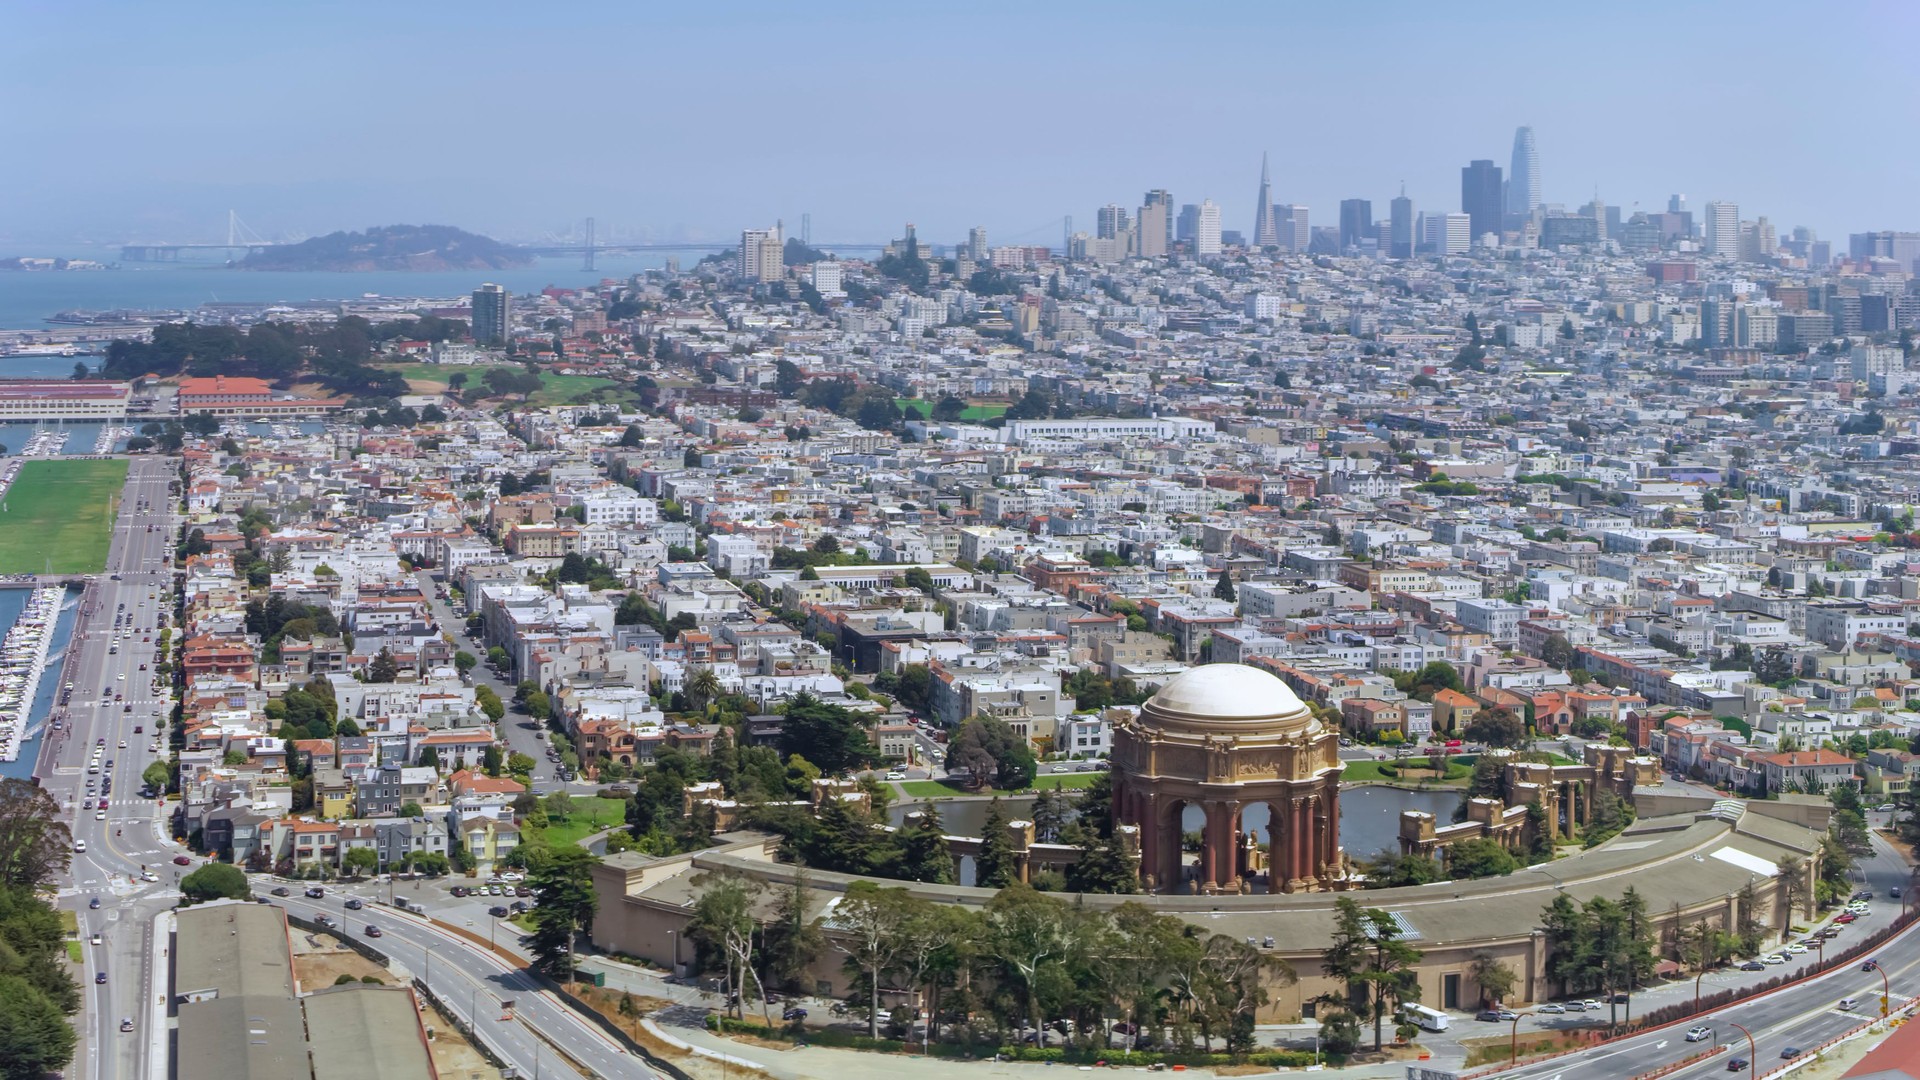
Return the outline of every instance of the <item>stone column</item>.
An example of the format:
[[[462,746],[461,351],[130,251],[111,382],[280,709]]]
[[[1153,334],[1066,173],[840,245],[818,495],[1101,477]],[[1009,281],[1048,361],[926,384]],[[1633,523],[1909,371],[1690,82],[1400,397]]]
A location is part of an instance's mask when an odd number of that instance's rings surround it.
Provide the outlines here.
[[[1269,843],[1268,872],[1268,889],[1270,893],[1278,893],[1285,890],[1290,869],[1288,853],[1292,835],[1287,814],[1287,803],[1279,801],[1270,801],[1266,804],[1268,809],[1268,837]]]
[[[1201,883],[1205,888],[1224,888],[1230,885],[1237,875],[1237,854],[1234,837],[1238,805],[1230,801],[1220,800],[1204,804],[1205,820],[1203,831],[1204,862]]]

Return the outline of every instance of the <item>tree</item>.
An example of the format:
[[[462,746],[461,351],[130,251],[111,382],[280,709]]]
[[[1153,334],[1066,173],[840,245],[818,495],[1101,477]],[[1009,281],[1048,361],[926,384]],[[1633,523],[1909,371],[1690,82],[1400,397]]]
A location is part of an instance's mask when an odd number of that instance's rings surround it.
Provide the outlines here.
[[[840,773],[876,760],[878,755],[868,736],[866,727],[858,715],[842,707],[819,701],[810,694],[802,693],[789,701],[779,745],[782,757],[798,754],[825,773]]]
[[[463,676],[468,674],[477,664],[477,658],[472,654],[463,650],[455,652],[453,660],[456,670]]]
[[[1223,567],[1217,578],[1213,591],[1213,597],[1228,602],[1237,602],[1237,595],[1235,585],[1229,569]]]
[[[1040,791],[1029,812],[1029,819],[1033,824],[1036,841],[1050,844],[1058,840],[1068,820],[1069,804],[1057,781],[1052,788]]]
[[[995,785],[1008,790],[1020,790],[1030,786],[1038,767],[1025,741],[1002,720],[982,714],[966,719],[950,739],[944,764],[948,770],[966,773],[970,787],[976,790]]]
[[[245,873],[239,868],[230,864],[213,862],[206,864],[185,876],[179,884],[189,904],[219,899],[246,899],[250,897],[250,889]]]
[[[1573,664],[1574,656],[1572,648],[1566,635],[1559,633],[1553,633],[1542,643],[1541,660],[1549,666],[1563,671]]]
[[[1449,876],[1455,880],[1474,879],[1510,874],[1520,865],[1513,855],[1496,841],[1485,839],[1466,839],[1449,844],[1447,852],[1447,868]]]
[[[531,774],[536,765],[535,760],[530,756],[523,753],[513,752],[508,755],[506,765],[507,771],[517,776],[524,777]]]
[[[498,744],[489,744],[483,752],[482,765],[482,771],[489,776],[498,777],[503,769],[503,752]]]
[[[358,846],[349,849],[342,857],[342,867],[353,876],[360,877],[375,872],[378,867],[378,854],[370,847]]]
[[[1512,747],[1520,745],[1526,738],[1525,723],[1509,709],[1502,705],[1477,712],[1463,731],[1467,739],[1493,747]]]
[[[398,665],[390,650],[384,646],[370,663],[368,671],[368,681],[374,683],[394,683],[398,675]]]
[[[416,764],[421,767],[431,767],[437,770],[440,764],[440,760],[437,748],[429,745],[421,749]]]
[[[1008,834],[1009,820],[999,798],[995,796],[990,802],[982,828],[981,844],[975,856],[975,886],[985,888],[1004,888],[1016,880],[1016,868]]]
[[[1518,978],[1515,972],[1490,954],[1477,952],[1470,960],[1469,974],[1479,988],[1482,1005],[1489,1007],[1503,1003],[1513,991]]]
[[[827,946],[820,916],[808,916],[808,903],[811,892],[805,868],[796,868],[789,882],[779,890],[775,912],[763,927],[765,966],[773,982],[782,988],[791,989],[800,986],[802,977]]]
[[[880,996],[883,976],[897,961],[905,945],[902,933],[914,913],[914,901],[905,889],[880,887],[869,881],[856,881],[849,885],[834,914],[836,929],[833,945],[847,957],[846,964],[865,982],[868,993],[868,1036],[875,1039],[879,1037]]]
[[[1336,901],[1336,925],[1329,948],[1323,954],[1323,972],[1345,983],[1347,1006],[1370,1013],[1374,1026],[1374,1050],[1379,1051],[1383,1042],[1383,1020],[1392,1008],[1405,1001],[1418,1001],[1420,991],[1416,969],[1424,954],[1399,938],[1400,928],[1388,911],[1363,908],[1353,897],[1343,896]]]
[[[1052,901],[1022,883],[1001,889],[987,904],[984,914],[986,928],[984,945],[987,953],[1000,961],[1003,977],[1024,996],[1025,1023],[1037,1029],[1043,1017],[1039,1004],[1039,980],[1044,968],[1060,969],[1072,946],[1068,923],[1069,909]]]
[[[49,1073],[63,1070],[72,1060],[78,1035],[56,1002],[23,975],[0,972],[0,1080],[40,1080]]]
[[[929,805],[899,831],[900,854],[896,864],[896,871],[902,880],[941,884],[952,884],[952,858],[939,817]]]
[[[424,812],[419,803],[410,800],[402,804],[398,811],[398,816],[405,818],[419,818],[424,816]]]
[[[528,878],[536,899],[532,919],[535,927],[530,944],[536,968],[556,978],[570,979],[573,969],[573,945],[575,934],[590,926],[598,904],[590,873],[600,859],[580,847],[562,847],[551,852],[542,864],[534,868]]]
[[[156,760],[148,765],[142,772],[142,781],[147,787],[155,789],[164,789],[168,786],[171,779],[171,770],[164,760]]]
[[[0,886],[30,889],[46,884],[67,870],[71,857],[72,840],[58,805],[49,792],[25,780],[7,778],[0,781]]]
[[[723,982],[729,1008],[737,1018],[743,1017],[748,984],[753,984],[754,997],[764,1000],[754,958],[756,932],[760,927],[756,911],[759,889],[758,883],[733,874],[705,874],[695,879],[693,884],[701,890],[693,906],[689,934],[703,946],[699,959],[711,964],[713,957],[707,950],[716,952],[724,973]]]

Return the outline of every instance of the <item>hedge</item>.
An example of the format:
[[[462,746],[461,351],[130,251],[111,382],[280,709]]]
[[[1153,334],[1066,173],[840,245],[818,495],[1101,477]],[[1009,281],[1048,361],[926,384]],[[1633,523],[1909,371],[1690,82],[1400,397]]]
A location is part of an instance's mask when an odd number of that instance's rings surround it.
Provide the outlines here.
[[[1220,1053],[1178,1053],[1005,1045],[997,1048],[998,1055],[1006,1060],[1027,1062],[1088,1063],[1102,1061],[1116,1065],[1148,1065],[1159,1063],[1206,1066],[1250,1064],[1272,1068],[1314,1065],[1316,1056],[1310,1051],[1262,1051],[1244,1055]],[[792,1025],[772,1027],[755,1020],[742,1020],[711,1014],[706,1019],[708,1029],[778,1041],[803,1042],[808,1045],[879,1052],[917,1054],[945,1058],[969,1058],[984,1055],[992,1048],[986,1044],[934,1043],[929,1047],[894,1039],[877,1039],[839,1029],[810,1029]],[[1323,1052],[1318,1059],[1325,1064],[1340,1064],[1341,1057]]]

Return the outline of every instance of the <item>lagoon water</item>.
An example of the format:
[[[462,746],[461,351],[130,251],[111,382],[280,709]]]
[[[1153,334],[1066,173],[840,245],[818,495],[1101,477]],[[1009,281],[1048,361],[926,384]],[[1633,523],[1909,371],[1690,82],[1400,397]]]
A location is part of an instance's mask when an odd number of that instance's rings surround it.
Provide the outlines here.
[[[1340,798],[1340,845],[1356,860],[1369,859],[1384,850],[1398,850],[1399,817],[1403,810],[1418,810],[1432,813],[1443,823],[1450,822],[1464,795],[1458,790],[1415,791],[1379,786],[1343,788]],[[988,811],[988,799],[950,799],[937,801],[944,830],[951,835],[979,835]],[[1005,812],[1010,816],[1023,814],[1033,805],[1030,798],[1002,799]],[[889,822],[899,826],[908,811],[919,808],[917,803],[897,803],[889,809]],[[1256,809],[1243,814],[1245,825],[1265,836],[1264,813]],[[1201,814],[1196,808],[1188,808],[1182,829],[1193,832],[1201,827]],[[963,864],[962,884],[971,884],[971,858]]]

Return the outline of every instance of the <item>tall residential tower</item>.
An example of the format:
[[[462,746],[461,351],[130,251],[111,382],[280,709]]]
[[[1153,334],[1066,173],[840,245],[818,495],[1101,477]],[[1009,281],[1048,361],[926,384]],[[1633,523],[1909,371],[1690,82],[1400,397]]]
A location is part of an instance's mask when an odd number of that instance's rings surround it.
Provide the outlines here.
[[[508,341],[510,314],[509,294],[503,286],[487,282],[473,292],[471,302],[472,323],[471,332],[474,341],[479,344],[503,344]]]

